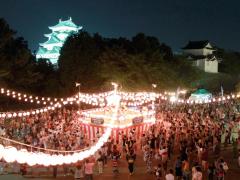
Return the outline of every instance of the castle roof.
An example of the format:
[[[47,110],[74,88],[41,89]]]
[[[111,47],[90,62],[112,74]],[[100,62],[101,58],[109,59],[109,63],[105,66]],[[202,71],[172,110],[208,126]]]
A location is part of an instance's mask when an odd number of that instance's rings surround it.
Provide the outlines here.
[[[206,47],[209,43],[209,41],[207,40],[203,40],[205,41],[189,41],[187,45],[181,49],[202,49]],[[208,49],[213,49],[211,48],[210,48]]]
[[[40,45],[40,46],[36,54],[36,59],[43,58],[49,59],[53,64],[56,64],[60,55],[60,51],[67,37],[68,37],[72,34],[78,32],[78,30],[82,29],[82,26],[77,26],[77,25],[73,23],[71,18],[70,18],[67,20],[63,21],[60,19],[58,24],[54,26],[51,26],[48,28],[52,30],[52,33],[46,34],[43,35],[49,39],[46,42],[38,44]]]
[[[50,54],[59,54],[60,53],[60,49],[62,48],[56,46],[54,47],[53,48],[53,49],[48,51],[47,53]]]
[[[48,28],[53,29],[61,27],[67,27],[76,28],[78,31],[78,29],[82,29],[81,25],[79,28],[75,23],[73,23],[71,18],[70,18],[67,20],[63,21],[60,19],[58,24],[54,26],[51,26]]]
[[[40,43],[41,46],[48,45],[46,44],[51,44],[62,43],[62,41],[58,38],[55,36],[51,36],[50,39],[43,43]]]
[[[48,50],[42,47],[39,47],[38,52],[37,50],[37,54],[41,55],[39,54],[45,54],[47,51]]]
[[[61,32],[57,33],[55,32],[51,32],[53,33],[45,34],[44,35],[44,36],[49,38],[49,37],[53,36],[57,37],[59,34],[63,34],[67,36],[71,34],[71,32]]]

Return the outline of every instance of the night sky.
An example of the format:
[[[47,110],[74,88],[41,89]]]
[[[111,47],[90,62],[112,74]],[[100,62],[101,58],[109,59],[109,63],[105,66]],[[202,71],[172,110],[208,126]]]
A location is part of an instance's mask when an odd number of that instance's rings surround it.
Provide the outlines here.
[[[159,37],[160,42],[164,42],[172,47],[174,51],[178,51],[182,47],[190,40],[209,40],[218,46],[227,49],[240,51],[240,0],[84,0],[86,1],[78,0],[0,0],[0,17],[5,18],[12,28],[17,31],[19,36],[23,36],[29,43],[29,47],[33,50],[37,49],[39,43],[48,40],[42,35],[51,32],[47,27],[57,24],[59,18],[66,19],[70,16],[77,25],[81,25],[88,32],[93,33],[97,32],[106,37],[126,37],[130,38],[139,32],[143,32],[148,35]]]

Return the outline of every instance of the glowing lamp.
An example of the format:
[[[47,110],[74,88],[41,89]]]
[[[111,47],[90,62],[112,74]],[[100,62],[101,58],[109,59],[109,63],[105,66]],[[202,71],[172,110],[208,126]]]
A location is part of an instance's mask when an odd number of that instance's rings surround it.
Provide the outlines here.
[[[59,155],[57,155],[55,160],[57,165],[62,165],[63,163],[63,157],[65,157],[61,154]]]
[[[51,165],[51,162],[49,157],[51,156],[47,154],[43,154],[41,155],[42,157],[42,162],[41,162],[43,166],[47,166]]]
[[[2,159],[4,151],[4,147],[1,143],[0,145],[0,161]]]
[[[178,99],[174,96],[171,96],[170,98],[170,102],[174,102]]]
[[[78,162],[79,158],[78,160],[78,153],[75,153],[72,155],[71,162],[74,163]]]
[[[30,166],[36,165],[36,160],[33,154],[34,153],[27,153],[26,159],[26,163]]]
[[[18,155],[16,157],[16,161],[21,164],[27,163],[26,162],[28,157],[28,153],[26,149],[20,149],[22,150],[18,151]]]
[[[67,155],[63,157],[63,162],[64,164],[68,164],[72,163],[72,159],[71,155]]]
[[[51,156],[50,154],[49,159],[50,161],[50,165],[54,166],[58,164],[57,158],[59,157],[57,155],[53,155]]]
[[[80,152],[79,155],[79,160],[82,160],[88,157],[89,155],[88,151],[82,151],[84,152]]]
[[[39,165],[44,165],[45,157],[46,154],[45,154],[41,152],[37,152],[36,151],[35,156],[37,160],[36,164],[37,163]]]
[[[5,147],[3,154],[3,157],[6,162],[11,163],[15,161],[15,156],[19,155],[17,153],[17,152],[16,148],[11,146],[7,146],[9,147]]]

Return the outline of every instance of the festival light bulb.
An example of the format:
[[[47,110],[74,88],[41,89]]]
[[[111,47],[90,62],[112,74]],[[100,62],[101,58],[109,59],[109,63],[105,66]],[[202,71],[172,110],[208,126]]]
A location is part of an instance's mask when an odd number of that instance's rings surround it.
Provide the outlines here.
[[[26,149],[20,149],[22,150],[18,151],[18,153],[16,157],[16,161],[21,164],[27,163],[26,162],[28,158],[28,153]]]
[[[16,148],[11,146],[7,146],[6,148],[5,146],[3,153],[3,157],[6,162],[11,163],[15,161],[15,159],[17,152]]]
[[[35,155],[38,160],[37,163],[39,165],[44,165],[45,160],[46,158],[46,154],[45,154],[42,152],[36,152],[35,154],[37,155]],[[29,152],[28,151],[28,153],[29,153]]]
[[[87,151],[83,151],[79,153],[79,159],[80,161],[86,158],[87,157],[88,157]]]
[[[56,156],[55,160],[57,165],[62,165],[63,163],[63,157],[64,157],[61,153],[60,155],[56,155]]]
[[[0,145],[0,160],[1,160],[4,154],[4,147],[1,143]]]
[[[64,165],[65,164],[71,164],[72,163],[72,159],[71,155],[65,155],[63,158]]]
[[[58,156],[56,155],[50,155],[49,157],[50,165],[51,165],[53,166],[58,165],[59,161],[58,160]]]
[[[28,153],[28,157],[26,162],[29,166],[33,166],[37,164],[38,159],[38,155],[36,153],[32,152],[30,153]]]
[[[51,165],[51,162],[49,156],[51,155],[47,154],[44,154],[44,153],[40,156],[42,156],[42,165],[47,166]]]
[[[174,96],[171,96],[170,98],[170,102],[174,102],[178,99]]]

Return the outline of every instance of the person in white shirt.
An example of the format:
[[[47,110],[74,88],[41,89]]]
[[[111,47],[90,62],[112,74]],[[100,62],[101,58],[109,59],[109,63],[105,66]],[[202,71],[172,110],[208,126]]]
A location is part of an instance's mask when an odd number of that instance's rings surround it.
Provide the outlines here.
[[[81,164],[77,164],[74,175],[75,180],[76,179],[83,179],[84,177],[84,166]]]
[[[166,177],[165,175],[166,180],[174,180],[173,170],[171,169],[169,169],[169,171],[166,175]]]

